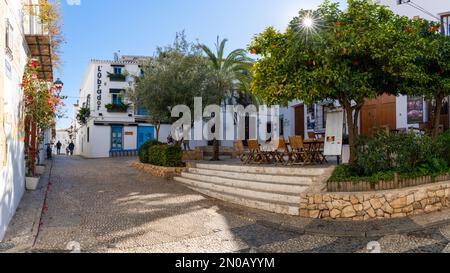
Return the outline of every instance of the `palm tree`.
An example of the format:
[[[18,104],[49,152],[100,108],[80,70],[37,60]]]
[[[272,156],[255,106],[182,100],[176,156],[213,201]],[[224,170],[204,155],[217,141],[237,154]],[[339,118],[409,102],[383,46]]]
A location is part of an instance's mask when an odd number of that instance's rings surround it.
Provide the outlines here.
[[[246,56],[246,51],[243,49],[237,49],[225,56],[225,46],[228,41],[226,38],[221,41],[217,35],[217,41],[215,45],[215,53],[207,46],[203,44],[199,45],[200,49],[207,55],[211,67],[215,76],[215,88],[218,93],[216,97],[221,99],[215,103],[220,104],[229,102],[234,103],[240,103],[245,101],[247,105],[250,104],[249,99],[250,97],[248,92],[251,79],[250,69],[254,60]],[[212,161],[219,161],[219,140],[214,139],[213,143],[214,149]]]

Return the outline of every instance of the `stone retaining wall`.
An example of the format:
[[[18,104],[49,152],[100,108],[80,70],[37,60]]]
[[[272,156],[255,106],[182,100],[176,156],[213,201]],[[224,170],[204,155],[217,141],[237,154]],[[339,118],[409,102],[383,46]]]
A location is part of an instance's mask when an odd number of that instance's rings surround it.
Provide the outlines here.
[[[183,151],[183,155],[182,160],[185,161],[198,161],[203,160],[203,151],[199,148],[194,149],[196,150],[187,151]]]
[[[141,163],[139,162],[132,162],[131,166],[137,169],[147,173],[153,176],[161,177],[167,179],[171,179],[175,176],[180,175],[187,168],[183,167],[164,167]]]
[[[342,219],[363,220],[387,218],[399,218],[414,215],[433,212],[450,207],[450,181],[437,183],[402,189],[374,192],[344,193],[307,193],[301,194],[300,215],[302,217],[328,219]]]

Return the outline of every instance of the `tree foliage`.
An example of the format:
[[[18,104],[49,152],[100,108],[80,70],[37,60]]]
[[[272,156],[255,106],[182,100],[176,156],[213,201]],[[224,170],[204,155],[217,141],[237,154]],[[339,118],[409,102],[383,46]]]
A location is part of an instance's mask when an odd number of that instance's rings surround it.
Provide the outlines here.
[[[202,97],[207,102],[220,101],[221,95],[217,92],[212,92],[213,86],[211,83],[212,74],[207,61],[202,55],[197,46],[191,43],[187,42],[184,33],[178,33],[174,43],[170,46],[158,48],[156,56],[143,65],[143,77],[136,77],[136,85],[132,90],[128,90],[128,96],[134,101],[136,105],[143,107],[148,110],[150,121],[156,125],[157,139],[159,138],[159,133],[160,123],[172,122],[171,113],[171,108],[177,105],[186,105],[193,110],[194,97]]]
[[[413,61],[417,57],[419,47],[414,45],[421,42],[415,40],[415,33],[404,30],[417,27],[417,23],[405,17],[395,15],[386,7],[374,4],[368,0],[348,0],[348,9],[342,12],[336,4],[326,1],[316,10],[301,10],[298,16],[293,19],[285,32],[280,32],[270,27],[262,33],[255,36],[249,47],[252,52],[261,56],[253,68],[252,92],[267,103],[285,105],[292,100],[301,100],[308,105],[326,99],[337,100],[346,112],[352,161],[355,141],[359,131],[358,126],[359,113],[366,99],[376,97],[385,93],[396,95],[407,90],[401,79],[409,78],[421,81],[423,76],[417,72]],[[311,28],[303,26],[306,17],[314,22]],[[406,45],[412,46],[410,50],[405,50]]]
[[[450,37],[441,35],[440,30],[440,25],[435,23],[424,20],[416,20],[416,29],[409,30],[414,33],[417,41],[420,41],[415,44],[419,53],[414,62],[416,73],[421,76],[415,77],[411,77],[407,74],[403,81],[407,87],[406,93],[412,95],[423,96],[428,100],[434,102],[432,127],[433,129],[433,135],[436,137],[439,130],[441,112],[444,98],[450,95]]]

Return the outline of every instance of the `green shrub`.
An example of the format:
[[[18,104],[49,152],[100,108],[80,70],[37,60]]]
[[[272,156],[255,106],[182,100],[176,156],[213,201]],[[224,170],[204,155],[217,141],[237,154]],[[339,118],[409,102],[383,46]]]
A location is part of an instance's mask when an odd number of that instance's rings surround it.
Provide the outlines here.
[[[405,133],[388,135],[385,133],[381,132],[371,138],[365,137],[361,137],[357,140],[355,152],[356,159],[352,167],[354,172],[361,176],[370,176],[376,173],[391,171],[393,170],[400,173],[406,173],[415,172],[421,168],[426,168],[430,167],[433,171],[439,169],[443,169],[443,165],[450,163],[450,160],[443,164],[443,160],[450,150],[450,136],[445,136],[435,139],[425,135],[420,135],[413,133]]]
[[[139,158],[141,163],[149,163],[149,156],[148,158],[149,152],[149,148],[155,145],[160,145],[162,144],[154,140],[149,140],[140,147],[138,154]]]
[[[435,146],[436,152],[441,156],[439,157],[446,161],[449,166],[450,166],[450,131],[447,131],[443,134],[439,135],[436,139],[436,148]]]
[[[358,138],[355,144],[355,159],[354,163],[351,167],[353,172],[361,176],[370,176],[376,173],[384,171],[390,170],[392,166],[391,154],[390,147],[386,144],[388,141],[388,137],[385,133],[381,133],[372,138],[362,136]]]
[[[154,165],[168,167],[179,167],[184,166],[182,159],[183,153],[181,147],[172,145],[154,145],[149,148],[148,153],[148,163]]]
[[[412,178],[424,176],[437,176],[449,172],[450,160],[450,132],[447,132],[434,139],[428,136],[411,133],[405,133],[388,135],[383,132],[379,132],[373,138],[363,137],[359,137],[356,142],[355,153],[356,158],[353,164],[346,166],[338,166],[329,181],[339,182],[348,181],[361,181],[374,182],[393,179],[395,173],[398,173],[401,178]]]
[[[376,183],[380,181],[390,181],[394,179],[395,175],[395,171],[381,171],[373,174],[369,176],[361,176],[357,174],[352,166],[346,165],[338,165],[329,180],[329,182],[361,182],[363,181],[372,183]]]

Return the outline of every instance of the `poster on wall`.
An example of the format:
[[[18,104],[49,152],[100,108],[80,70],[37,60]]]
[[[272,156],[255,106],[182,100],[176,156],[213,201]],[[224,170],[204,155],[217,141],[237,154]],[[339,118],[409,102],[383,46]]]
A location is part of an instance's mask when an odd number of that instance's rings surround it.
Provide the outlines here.
[[[424,101],[422,97],[410,96],[408,96],[407,105],[407,114],[408,124],[413,124],[422,123],[424,118]]]
[[[342,152],[343,140],[344,115],[342,110],[336,110],[327,112],[327,118],[326,125],[327,123],[326,131],[324,151],[324,156],[341,156]]]
[[[314,130],[316,126],[315,108],[315,105],[311,105],[307,107],[307,129],[310,130]]]

